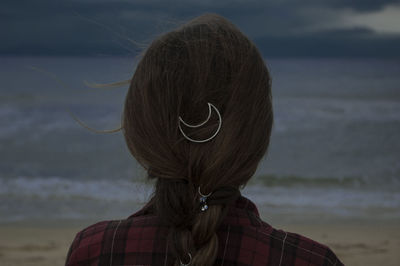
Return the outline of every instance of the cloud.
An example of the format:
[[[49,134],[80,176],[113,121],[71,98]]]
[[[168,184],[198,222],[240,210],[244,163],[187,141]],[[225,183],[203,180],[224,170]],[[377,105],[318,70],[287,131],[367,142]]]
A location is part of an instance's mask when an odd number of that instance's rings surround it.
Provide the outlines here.
[[[372,29],[377,33],[388,34],[400,34],[400,6],[388,6],[378,11],[374,11],[366,13],[358,14],[351,14],[342,18],[342,21],[347,25],[353,25],[357,26],[362,25],[366,26]]]
[[[399,5],[393,5],[397,1],[387,0],[356,0],[352,1],[342,0],[312,0],[308,1],[294,0],[267,1],[245,0],[202,0],[173,0],[169,1],[155,0],[101,0],[59,1],[47,0],[39,1],[19,0],[21,1],[3,0],[0,12],[0,29],[3,35],[3,41],[0,45],[0,53],[36,53],[87,53],[92,50],[96,53],[123,53],[136,48],[125,39],[130,38],[140,42],[150,40],[159,33],[175,27],[176,23],[207,12],[219,13],[234,22],[243,32],[256,41],[274,43],[289,43],[283,46],[273,45],[268,50],[275,54],[292,54],[290,42],[300,41],[303,48],[294,49],[301,55],[307,54],[307,47],[313,47],[312,43],[316,40],[321,43],[332,42],[331,35],[335,36],[335,45],[330,49],[319,49],[319,53],[336,54],[348,50],[347,46],[363,41],[377,40],[381,43],[388,41],[393,42],[400,31],[396,22],[400,12]],[[368,55],[368,49],[363,51]]]
[[[388,5],[397,4],[398,4],[398,0],[343,0],[324,0],[320,1],[316,0],[313,4],[319,4],[327,7],[338,8],[342,9],[345,8],[353,9],[354,10],[363,12],[370,11],[379,10],[383,8]]]

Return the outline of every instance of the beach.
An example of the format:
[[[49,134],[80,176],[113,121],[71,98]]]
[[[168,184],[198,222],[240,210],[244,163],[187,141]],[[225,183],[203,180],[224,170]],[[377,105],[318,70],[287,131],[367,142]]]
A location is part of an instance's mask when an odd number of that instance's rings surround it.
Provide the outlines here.
[[[400,226],[392,224],[377,224],[359,225],[333,224],[317,225],[305,224],[297,225],[294,224],[290,225],[281,226],[280,229],[301,234],[327,245],[332,249],[345,265],[356,266],[382,265],[389,266],[396,266],[400,264]],[[56,223],[58,224],[44,226],[37,224],[31,225],[25,224],[11,225],[2,225],[0,228],[0,265],[5,266],[15,266],[19,265],[30,266],[53,266],[64,265],[69,246],[76,233],[89,224],[73,225],[64,224]]]
[[[351,58],[275,58],[268,61],[273,79],[274,124],[268,151],[242,193],[256,204],[264,220],[275,228],[298,233],[328,245],[346,265],[400,265],[400,163],[400,143],[397,136],[400,131],[400,65],[399,60]],[[98,129],[111,129],[119,126],[127,88],[107,89],[96,89],[85,86],[83,81],[102,83],[124,80],[130,77],[135,66],[134,58],[118,57],[79,57],[10,56],[1,58],[0,73],[2,80],[0,103],[0,118],[2,126],[0,137],[0,266],[25,265],[57,266],[63,265],[70,244],[78,231],[96,221],[128,217],[148,200],[153,191],[153,184],[146,180],[146,174],[127,149],[123,134],[95,134],[82,127],[71,117],[72,113],[91,127]]]
[[[281,228],[290,231],[300,233],[321,243],[328,245],[345,265],[354,266],[370,266],[375,265],[395,266],[400,264],[400,226],[396,225],[373,224],[367,225],[353,225],[338,224],[334,225],[289,225]]]

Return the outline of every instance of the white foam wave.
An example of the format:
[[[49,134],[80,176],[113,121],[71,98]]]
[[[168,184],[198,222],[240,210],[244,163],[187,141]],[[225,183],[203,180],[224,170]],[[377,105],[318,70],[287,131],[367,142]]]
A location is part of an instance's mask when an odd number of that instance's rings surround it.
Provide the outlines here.
[[[0,179],[0,196],[11,196],[15,198],[54,199],[88,199],[106,201],[141,201],[146,200],[153,191],[153,187],[149,184],[119,179],[101,180],[72,180],[59,177],[38,178],[21,177],[12,179]],[[368,189],[359,190],[352,188],[330,187],[326,188],[322,187],[313,187],[295,186],[287,187],[283,186],[269,187],[257,185],[249,185],[244,189],[242,193],[252,199],[261,204],[266,204],[272,206],[314,207],[334,208],[332,207],[366,208],[376,207],[387,208],[400,208],[400,194],[395,191],[387,191]]]
[[[0,221],[14,221],[34,218],[39,219],[46,217],[53,219],[82,219],[94,217],[101,218],[126,216],[148,201],[153,190],[153,185],[121,179],[99,180],[70,180],[59,177],[38,178],[20,177],[19,178],[9,179],[0,178]],[[259,185],[249,185],[242,191],[243,195],[253,200],[262,212],[273,214],[287,213],[291,217],[309,215],[314,216],[318,213],[323,213],[340,217],[366,217],[373,218],[378,212],[381,219],[400,219],[400,194],[395,191],[369,190],[360,190],[349,188],[281,186],[267,187]]]
[[[79,199],[88,199],[108,201],[141,201],[145,198],[152,192],[152,188],[144,183],[134,182],[123,180],[72,180],[59,177],[40,178],[18,177],[20,178],[8,179],[0,179],[0,196],[11,196],[19,198],[54,199],[68,199],[72,198]]]

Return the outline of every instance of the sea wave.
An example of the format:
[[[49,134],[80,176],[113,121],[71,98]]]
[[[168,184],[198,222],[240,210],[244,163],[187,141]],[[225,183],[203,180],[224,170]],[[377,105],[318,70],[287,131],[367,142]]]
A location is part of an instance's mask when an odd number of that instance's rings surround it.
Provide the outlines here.
[[[367,188],[377,188],[377,187],[389,189],[400,189],[400,179],[393,177],[377,178],[373,176],[346,176],[342,177],[326,176],[319,176],[283,175],[266,174],[264,175],[260,175],[254,178],[251,182],[253,185],[260,184],[269,187],[309,187],[318,188],[316,187],[325,188],[350,188],[354,189]]]
[[[20,177],[11,179],[0,178],[0,222],[18,221],[32,219],[82,219],[116,217],[124,217],[145,204],[150,198],[154,190],[152,183],[121,179],[91,179],[87,180],[67,179],[60,177]],[[332,186],[317,186],[301,185],[301,178],[296,177],[291,179],[289,186],[283,185],[289,181],[280,182],[276,180],[273,186],[269,186],[252,183],[248,184],[240,193],[254,201],[263,213],[267,213],[272,216],[285,214],[291,217],[315,217],[323,213],[339,217],[353,218],[358,217],[374,217],[379,212],[379,219],[400,219],[400,194],[395,191],[367,188],[359,189],[349,186],[341,187],[331,180]]]
[[[6,179],[0,178],[0,196],[6,197],[46,199],[69,199],[73,198],[78,199],[86,199],[110,201],[123,201],[142,200],[152,193],[152,186],[143,182],[134,182],[120,179],[116,180],[111,179],[109,180],[102,179],[96,180],[75,180],[58,177],[17,177],[19,178]]]

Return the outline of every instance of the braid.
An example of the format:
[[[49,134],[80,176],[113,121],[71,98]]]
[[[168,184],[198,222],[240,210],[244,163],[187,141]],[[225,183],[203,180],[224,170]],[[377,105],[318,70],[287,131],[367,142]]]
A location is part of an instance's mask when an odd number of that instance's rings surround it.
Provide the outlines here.
[[[221,205],[212,205],[214,206],[209,206],[208,210],[204,212],[198,214],[197,218],[194,223],[192,230],[192,234],[195,246],[197,247],[197,251],[193,257],[192,261],[192,265],[200,266],[201,265],[212,265],[216,258],[218,250],[218,238],[216,232],[223,213]]]
[[[155,196],[154,195],[156,213],[169,228],[168,240],[168,246],[173,255],[177,258],[175,265],[180,265],[180,259],[187,261],[186,260],[188,251],[193,249],[193,240],[191,230],[195,214],[195,210],[194,206],[197,201],[195,198],[195,191],[190,189],[190,185],[182,179],[173,179],[157,178]]]
[[[180,261],[185,262],[189,261],[188,252],[192,257],[190,265],[196,265],[200,266],[213,264],[216,258],[218,250],[218,238],[216,232],[219,225],[225,215],[226,208],[222,205],[212,205],[204,212],[199,212],[199,204],[196,191],[193,186],[183,179],[172,179],[158,178],[156,185],[155,205],[157,214],[161,217],[163,222],[169,227],[168,244],[172,253],[176,258],[175,265],[180,265]]]

